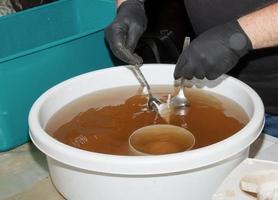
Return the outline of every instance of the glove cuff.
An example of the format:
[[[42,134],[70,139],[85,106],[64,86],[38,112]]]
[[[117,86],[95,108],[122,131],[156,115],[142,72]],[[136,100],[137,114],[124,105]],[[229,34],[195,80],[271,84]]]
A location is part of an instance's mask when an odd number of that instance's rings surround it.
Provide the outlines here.
[[[237,20],[233,21],[232,21],[225,24],[224,25],[226,28],[226,30],[229,30],[228,38],[229,46],[239,57],[241,57],[248,53],[249,51],[253,49],[251,41],[247,35],[241,27]]]

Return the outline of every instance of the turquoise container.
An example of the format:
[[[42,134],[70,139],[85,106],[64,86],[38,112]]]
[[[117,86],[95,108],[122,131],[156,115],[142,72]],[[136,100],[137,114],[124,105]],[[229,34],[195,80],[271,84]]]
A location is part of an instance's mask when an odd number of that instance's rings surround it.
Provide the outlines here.
[[[103,30],[113,19],[115,12],[115,2],[107,0],[61,0],[56,2],[0,18],[0,151],[5,151],[29,141],[28,130],[28,113],[33,103],[45,90],[62,81],[71,77],[90,71],[106,67],[113,66],[113,60],[105,43]]]

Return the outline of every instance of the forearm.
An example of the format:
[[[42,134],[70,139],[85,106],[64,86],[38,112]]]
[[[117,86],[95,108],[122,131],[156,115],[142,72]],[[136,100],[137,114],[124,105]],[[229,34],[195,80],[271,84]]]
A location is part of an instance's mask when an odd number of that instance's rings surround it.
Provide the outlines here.
[[[275,3],[271,5],[242,17],[238,19],[239,24],[250,39],[253,47],[255,49],[263,48],[267,47],[278,46],[278,3]]]
[[[121,4],[122,3],[127,0],[116,0],[117,6],[118,8]]]
[[[117,8],[118,7],[125,1],[127,0],[116,0],[117,4]],[[144,0],[137,0],[143,3],[146,1]]]

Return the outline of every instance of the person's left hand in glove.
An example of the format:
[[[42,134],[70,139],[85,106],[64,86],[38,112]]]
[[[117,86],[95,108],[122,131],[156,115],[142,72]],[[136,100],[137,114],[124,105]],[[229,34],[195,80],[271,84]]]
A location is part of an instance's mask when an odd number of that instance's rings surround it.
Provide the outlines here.
[[[145,12],[144,3],[145,0],[127,0],[123,1],[117,10],[117,14],[115,18],[111,24],[105,29],[105,37],[114,55],[119,59],[129,64],[135,65],[136,64],[142,64],[143,61],[141,57],[134,53],[134,51],[140,38],[147,27],[147,17]]]
[[[252,45],[249,38],[242,29],[237,21],[233,21],[223,25],[215,27],[203,33],[194,40],[192,42],[188,47],[184,49],[177,62],[174,74],[175,79],[182,77],[189,79],[191,79],[194,77],[201,79],[206,78],[210,80],[215,79],[221,75],[227,72],[233,68],[241,57],[248,53],[248,51],[252,49]]]

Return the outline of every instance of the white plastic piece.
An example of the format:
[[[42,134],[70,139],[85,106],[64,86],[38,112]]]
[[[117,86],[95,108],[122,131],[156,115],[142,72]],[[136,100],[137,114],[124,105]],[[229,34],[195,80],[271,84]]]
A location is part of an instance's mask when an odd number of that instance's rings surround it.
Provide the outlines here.
[[[278,200],[278,181],[274,182],[267,182],[263,184],[259,187],[258,198],[258,200]]]
[[[171,94],[168,94],[168,97],[166,103],[163,103],[158,106],[158,110],[159,112],[161,117],[168,123],[170,123],[171,111],[170,104]]]
[[[248,192],[257,193],[258,200],[278,200],[278,170],[262,170],[260,171],[256,171],[243,177],[242,177],[240,185],[242,190]]]

